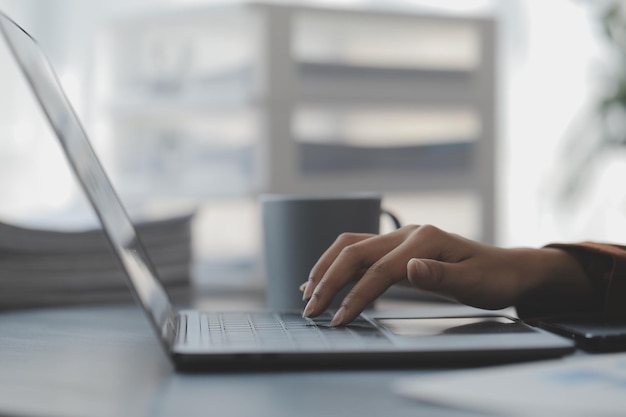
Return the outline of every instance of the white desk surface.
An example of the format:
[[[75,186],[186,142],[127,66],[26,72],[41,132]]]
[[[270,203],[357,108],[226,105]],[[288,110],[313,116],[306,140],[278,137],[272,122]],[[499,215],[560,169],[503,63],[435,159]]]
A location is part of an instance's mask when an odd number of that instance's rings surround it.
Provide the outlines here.
[[[396,395],[391,387],[399,378],[443,371],[439,370],[380,370],[281,372],[277,373],[177,374],[158,344],[143,313],[135,306],[119,305],[12,311],[0,312],[0,415],[81,417],[100,416],[132,417],[153,416],[253,416],[257,417],[332,416],[471,416],[476,414],[412,401]],[[226,307],[239,308],[238,302],[223,300],[210,306],[222,309]]]

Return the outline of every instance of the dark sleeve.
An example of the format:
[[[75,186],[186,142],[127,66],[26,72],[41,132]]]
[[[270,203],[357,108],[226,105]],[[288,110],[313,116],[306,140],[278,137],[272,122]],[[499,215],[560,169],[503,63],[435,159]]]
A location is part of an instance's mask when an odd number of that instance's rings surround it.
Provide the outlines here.
[[[589,278],[596,293],[594,297],[598,300],[591,308],[583,311],[570,311],[566,313],[605,313],[613,315],[621,315],[626,314],[626,246],[592,242],[573,244],[551,244],[546,247],[564,250],[576,259],[584,270]],[[519,317],[533,317],[557,313],[535,306],[516,306]]]

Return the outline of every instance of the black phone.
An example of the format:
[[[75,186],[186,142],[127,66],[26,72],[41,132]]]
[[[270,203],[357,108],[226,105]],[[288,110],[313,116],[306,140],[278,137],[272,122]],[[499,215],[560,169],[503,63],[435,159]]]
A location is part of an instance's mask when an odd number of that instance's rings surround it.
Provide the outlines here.
[[[544,329],[566,337],[572,338],[581,349],[591,352],[609,352],[626,351],[626,316],[617,317],[595,316],[572,316],[547,319],[539,321],[538,326]]]

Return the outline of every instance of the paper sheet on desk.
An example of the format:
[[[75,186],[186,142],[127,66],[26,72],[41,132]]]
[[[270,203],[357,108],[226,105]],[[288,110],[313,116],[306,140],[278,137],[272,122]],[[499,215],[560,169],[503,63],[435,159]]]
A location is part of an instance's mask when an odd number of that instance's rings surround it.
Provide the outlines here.
[[[626,415],[626,353],[591,356],[574,356],[559,360],[545,361],[480,369],[448,372],[443,375],[425,376],[400,381],[396,388],[399,393],[417,400],[509,416],[622,416]]]

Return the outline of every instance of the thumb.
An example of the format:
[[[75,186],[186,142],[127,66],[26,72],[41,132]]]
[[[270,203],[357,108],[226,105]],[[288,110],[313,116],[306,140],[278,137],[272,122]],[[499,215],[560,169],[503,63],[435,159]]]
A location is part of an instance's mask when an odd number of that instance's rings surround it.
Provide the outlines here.
[[[433,260],[412,258],[407,265],[407,276],[409,281],[415,286],[422,289],[433,291],[445,291],[445,280],[448,264]]]

